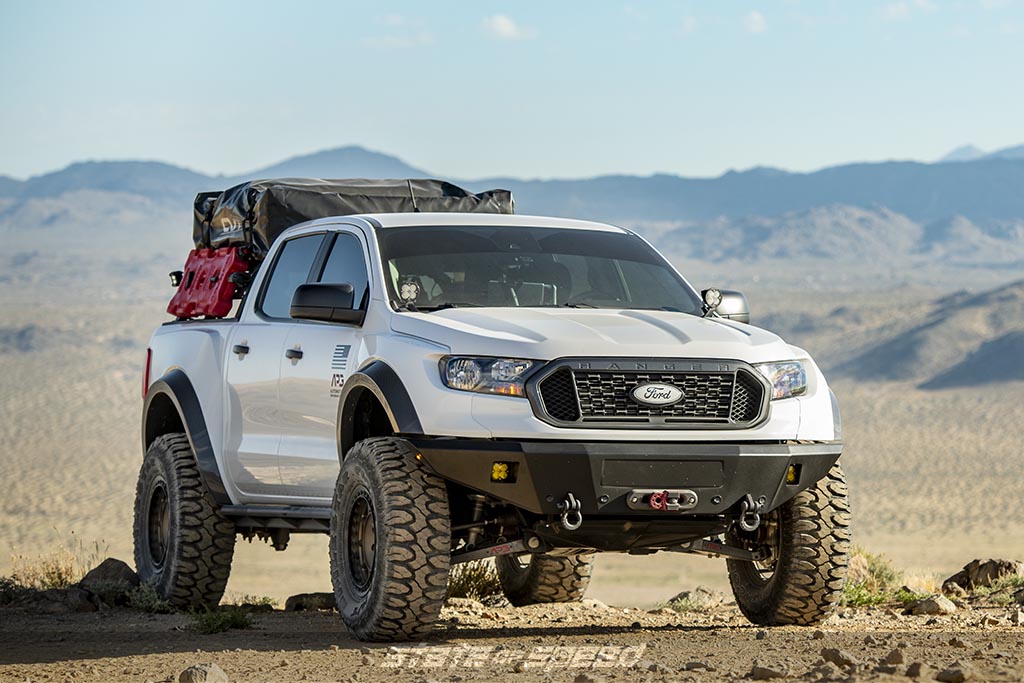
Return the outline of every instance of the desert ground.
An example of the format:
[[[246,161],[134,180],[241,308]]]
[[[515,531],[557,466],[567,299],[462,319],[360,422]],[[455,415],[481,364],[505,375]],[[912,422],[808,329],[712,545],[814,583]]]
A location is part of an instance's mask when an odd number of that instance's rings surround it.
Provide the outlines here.
[[[0,681],[175,681],[188,666],[215,663],[231,681],[355,681],[359,683],[390,681],[573,681],[577,683],[612,681],[732,681],[736,680],[873,681],[915,680],[1018,682],[1024,678],[1024,626],[1008,623],[1004,608],[984,608],[942,617],[904,616],[889,608],[841,611],[820,628],[758,628],[747,623],[733,607],[723,606],[696,613],[611,607],[590,599],[581,604],[532,606],[523,608],[489,607],[469,599],[455,599],[445,608],[437,633],[424,642],[395,646],[353,642],[335,614],[326,612],[270,613],[257,615],[251,628],[206,636],[195,635],[182,615],[149,615],[121,610],[60,616],[0,612],[6,621],[0,632]]]

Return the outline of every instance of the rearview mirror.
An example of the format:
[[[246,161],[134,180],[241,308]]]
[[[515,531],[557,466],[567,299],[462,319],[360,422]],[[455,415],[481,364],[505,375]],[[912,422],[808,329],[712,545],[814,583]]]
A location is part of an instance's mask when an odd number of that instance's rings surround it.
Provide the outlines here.
[[[749,306],[745,297],[741,292],[733,290],[715,290],[709,289],[702,292],[702,297],[706,306],[710,306],[719,317],[749,324],[750,320]]]
[[[317,283],[300,285],[294,293],[290,308],[290,317],[297,319],[314,320],[326,322],[361,325],[365,316],[365,311],[355,309],[354,290],[352,284],[330,284]]]

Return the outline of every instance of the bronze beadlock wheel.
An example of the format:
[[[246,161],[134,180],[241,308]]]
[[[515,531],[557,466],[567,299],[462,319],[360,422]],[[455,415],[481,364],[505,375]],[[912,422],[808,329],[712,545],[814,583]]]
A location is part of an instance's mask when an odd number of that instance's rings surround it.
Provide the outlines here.
[[[186,435],[178,433],[157,437],[147,450],[139,476],[136,493],[134,523],[134,554],[137,572],[142,581],[153,585],[159,595],[179,609],[212,608],[218,605],[223,595],[230,571],[235,542],[235,528],[233,522],[221,514],[219,509],[209,498],[202,482],[191,446]]]
[[[399,641],[420,638],[433,630],[444,600],[449,576],[451,537],[447,492],[444,481],[419,464],[416,450],[403,439],[387,437],[366,439],[355,444],[344,457],[332,501],[330,540],[331,573],[337,607],[345,624],[357,639],[372,641]]]
[[[768,558],[759,562],[727,560],[730,583],[739,608],[751,622],[761,625],[812,625],[820,622],[829,616],[840,599],[845,586],[850,552],[850,511],[847,486],[841,466],[837,463],[824,478],[767,515],[753,537],[747,532],[730,531],[729,544],[768,549]]]

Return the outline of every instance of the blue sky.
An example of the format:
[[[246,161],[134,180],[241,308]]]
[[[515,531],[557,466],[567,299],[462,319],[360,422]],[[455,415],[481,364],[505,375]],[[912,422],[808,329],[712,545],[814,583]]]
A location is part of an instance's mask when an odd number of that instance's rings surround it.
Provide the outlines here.
[[[579,177],[610,173],[712,175],[762,164],[803,171],[855,160],[932,159],[965,142],[990,149],[1024,142],[1024,0],[938,0],[719,2],[197,2],[5,2],[0,3],[0,173],[22,178],[86,159],[159,159],[209,173],[240,173],[293,155],[353,143],[399,156],[417,166],[448,177]]]

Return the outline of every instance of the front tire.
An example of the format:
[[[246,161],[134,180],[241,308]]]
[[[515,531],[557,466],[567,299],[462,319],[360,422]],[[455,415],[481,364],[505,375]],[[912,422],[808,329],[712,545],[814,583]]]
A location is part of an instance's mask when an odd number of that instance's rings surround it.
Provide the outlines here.
[[[159,595],[178,609],[212,608],[220,604],[229,576],[235,542],[235,525],[220,513],[219,509],[207,496],[191,446],[185,434],[169,434],[157,438],[147,450],[138,480],[134,514],[134,551],[136,567],[141,581],[152,583]]]
[[[504,594],[512,605],[519,606],[533,604],[575,602],[582,600],[590,581],[595,554],[560,556],[541,554],[519,556],[503,555],[495,559],[498,576]]]
[[[761,625],[814,625],[827,618],[841,598],[846,581],[850,551],[850,510],[846,480],[841,466],[837,463],[816,485],[803,491],[765,517],[754,541],[745,532],[731,532],[729,542],[736,545],[765,546],[772,549],[772,559],[764,563],[731,560],[727,561],[730,582],[737,604],[742,612],[751,622]]]
[[[433,629],[444,601],[449,576],[451,540],[448,499],[444,481],[421,466],[415,449],[402,439],[389,437],[361,440],[345,455],[333,497],[330,536],[331,575],[338,610],[346,626],[359,640],[392,642],[420,638]]]

